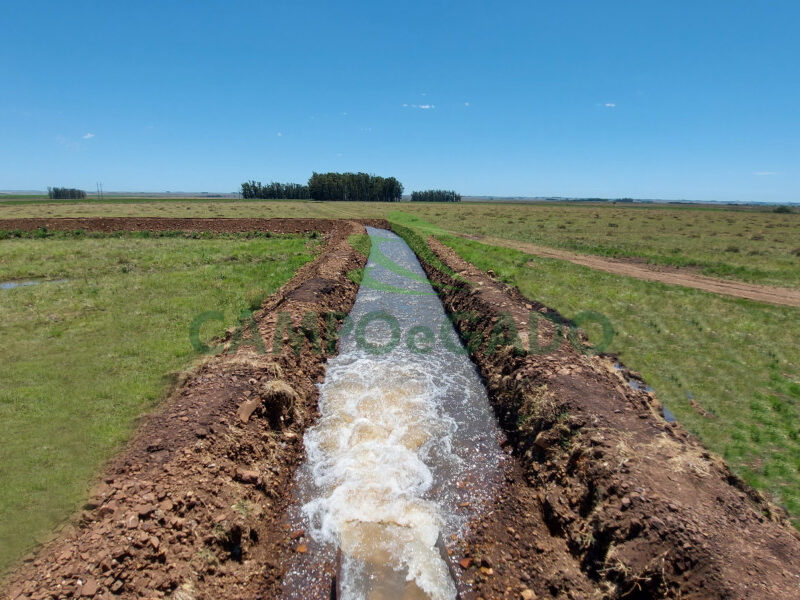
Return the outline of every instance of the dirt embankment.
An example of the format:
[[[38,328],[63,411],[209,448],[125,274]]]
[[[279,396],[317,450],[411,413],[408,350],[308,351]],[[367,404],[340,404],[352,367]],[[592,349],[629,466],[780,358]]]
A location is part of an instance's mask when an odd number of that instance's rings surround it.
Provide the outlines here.
[[[303,458],[302,432],[316,418],[317,390],[314,384],[324,378],[324,355],[314,353],[308,344],[296,355],[288,335],[279,336],[280,354],[272,354],[274,334],[280,313],[288,313],[295,325],[311,310],[318,315],[316,322],[327,342],[338,319],[323,316],[332,313],[347,314],[359,287],[346,276],[349,271],[363,267],[367,260],[348,244],[348,236],[365,232],[357,223],[340,221],[329,229],[323,255],[307,265],[265,303],[254,319],[265,341],[267,356],[246,342],[253,324],[243,333],[229,332],[227,343],[230,354],[217,356],[193,371],[156,413],[146,418],[125,451],[106,468],[77,525],[69,528],[31,557],[5,582],[2,597],[11,599],[98,598],[252,599],[277,597],[286,554],[303,541],[299,535],[292,536],[282,521],[288,499],[285,494],[295,468]],[[305,227],[301,222],[282,225],[283,232]],[[229,231],[215,219],[207,230]],[[316,220],[309,225],[318,232],[325,226]],[[174,220],[165,220],[164,229],[176,229]],[[241,225],[252,232],[254,219]],[[322,353],[333,350],[323,343]]]
[[[575,264],[610,273],[640,279],[693,288],[708,292],[720,294],[772,304],[800,307],[800,290],[789,288],[748,283],[705,276],[693,273],[691,269],[649,264],[643,260],[631,259],[615,259],[583,254],[519,241],[487,236],[467,235],[451,232],[452,234],[498,246],[506,247],[541,257],[566,260]]]
[[[254,218],[204,218],[110,217],[108,218],[42,218],[0,219],[0,230],[9,231],[30,231],[42,228],[57,231],[72,231],[81,230],[91,232],[112,233],[130,231],[170,232],[175,231],[218,233],[245,233],[255,231],[277,233],[310,233],[314,231],[330,234],[345,221],[332,219]],[[352,221],[377,227],[388,227],[388,223],[381,219],[353,219]]]
[[[508,449],[517,459],[508,474],[508,483],[493,511],[482,518],[464,552],[461,574],[473,587],[472,598],[609,598],[784,599],[800,597],[800,538],[782,513],[734,476],[722,460],[710,454],[678,424],[665,422],[657,398],[627,385],[626,372],[616,370],[610,358],[585,355],[566,342],[549,354],[524,355],[507,345],[493,353],[485,342],[470,352],[487,383],[493,407],[508,438]],[[479,315],[477,322],[464,315],[455,322],[460,332],[472,339],[489,340],[505,313],[526,330],[530,311],[559,318],[554,312],[529,300],[466,263],[446,247],[431,238],[428,245],[443,262],[471,283],[462,282],[424,263],[449,312]],[[545,347],[554,328],[545,320],[538,339]]]

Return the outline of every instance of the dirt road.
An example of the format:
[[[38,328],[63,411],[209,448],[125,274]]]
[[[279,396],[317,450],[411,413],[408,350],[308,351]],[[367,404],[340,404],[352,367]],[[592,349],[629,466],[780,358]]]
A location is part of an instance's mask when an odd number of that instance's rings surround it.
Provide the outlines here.
[[[449,232],[454,235],[494,245],[513,249],[541,257],[566,260],[572,263],[615,274],[693,288],[709,292],[721,294],[772,304],[800,307],[800,291],[795,289],[760,285],[699,275],[683,269],[661,266],[621,259],[614,259],[571,252],[524,242],[494,237],[462,234]]]

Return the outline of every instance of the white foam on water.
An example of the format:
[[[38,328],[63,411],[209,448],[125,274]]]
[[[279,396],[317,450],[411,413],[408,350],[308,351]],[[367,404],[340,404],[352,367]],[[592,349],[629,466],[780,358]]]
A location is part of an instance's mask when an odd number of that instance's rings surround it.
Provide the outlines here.
[[[424,497],[433,484],[433,475],[425,460],[435,454],[457,465],[461,459],[450,452],[450,439],[456,429],[454,421],[442,413],[436,400],[442,389],[421,364],[397,366],[387,361],[377,361],[372,357],[363,357],[352,362],[330,368],[321,389],[321,421],[304,437],[314,483],[325,493],[304,506],[313,537],[340,546],[345,557],[366,563],[359,567],[374,570],[384,564],[402,572],[433,600],[455,598],[455,586],[436,546],[443,523],[438,506]],[[354,577],[345,577],[343,588],[353,597],[358,597],[348,584]],[[357,570],[360,565],[350,564],[348,570]]]

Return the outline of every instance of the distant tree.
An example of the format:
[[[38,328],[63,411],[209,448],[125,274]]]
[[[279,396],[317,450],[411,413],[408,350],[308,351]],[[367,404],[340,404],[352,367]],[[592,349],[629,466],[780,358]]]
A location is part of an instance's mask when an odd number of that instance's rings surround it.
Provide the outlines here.
[[[74,188],[48,187],[48,195],[50,199],[82,199],[86,197],[86,192],[82,190]]]
[[[266,185],[252,180],[241,184],[241,189],[242,197],[246,199],[309,199],[310,197],[308,186],[294,183],[287,183],[283,184],[275,182]]]
[[[364,173],[318,173],[314,172],[309,180],[308,185],[310,197],[315,200],[334,201],[370,201],[393,202],[398,201],[402,198],[403,188],[402,184],[394,177],[385,178]]]
[[[428,202],[461,202],[462,196],[454,191],[444,190],[426,190],[424,191],[416,191],[411,194],[411,201]]]
[[[781,205],[783,206],[778,206],[773,209],[774,214],[775,213],[786,214],[792,213],[792,209],[788,206],[785,206]]]

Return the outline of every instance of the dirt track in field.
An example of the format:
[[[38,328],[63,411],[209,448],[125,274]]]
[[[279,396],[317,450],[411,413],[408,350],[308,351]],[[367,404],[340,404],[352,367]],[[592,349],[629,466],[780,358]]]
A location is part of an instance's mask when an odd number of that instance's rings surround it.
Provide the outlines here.
[[[731,473],[724,461],[708,452],[678,424],[664,421],[656,396],[626,385],[631,372],[615,370],[609,357],[586,356],[566,342],[548,354],[526,355],[507,345],[492,353],[482,344],[471,346],[471,356],[485,380],[494,412],[508,439],[504,447],[511,456],[504,486],[492,509],[474,524],[470,535],[449,548],[464,600],[525,599],[784,599],[800,597],[800,537],[781,512]],[[21,600],[60,598],[171,598],[175,600],[277,599],[291,553],[308,552],[303,531],[290,531],[286,514],[294,471],[304,458],[302,434],[318,417],[316,383],[324,379],[326,350],[320,355],[307,343],[296,353],[284,334],[279,354],[256,354],[252,345],[220,354],[193,370],[154,414],[145,419],[126,449],[106,467],[78,522],[25,560],[0,587],[0,597]],[[358,288],[346,275],[367,261],[346,240],[364,229],[353,221],[232,220],[92,219],[76,228],[74,220],[50,223],[48,228],[112,231],[131,229],[198,231],[199,221],[212,221],[211,231],[320,231],[326,237],[323,252],[266,301],[254,319],[262,338],[272,342],[280,312],[288,312],[296,326],[308,311],[316,312],[324,340],[352,305]],[[559,315],[489,277],[434,240],[427,241],[437,258],[461,276],[459,280],[422,262],[450,314],[478,314],[478,321],[459,317],[454,323],[465,338],[488,340],[504,313],[525,324],[532,310],[560,321]],[[545,346],[556,333],[547,320],[539,341]],[[231,331],[225,340],[229,351],[242,334]],[[308,599],[328,600],[327,594],[308,591]]]
[[[454,235],[497,246],[505,247],[541,257],[565,260],[575,264],[610,273],[640,279],[693,288],[708,292],[720,294],[772,304],[800,307],[800,290],[771,286],[767,286],[703,276],[680,268],[661,266],[631,260],[615,259],[577,253],[529,243],[488,236],[466,235],[454,232],[449,232]]]

